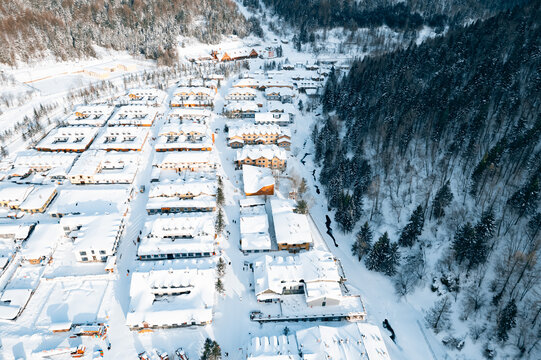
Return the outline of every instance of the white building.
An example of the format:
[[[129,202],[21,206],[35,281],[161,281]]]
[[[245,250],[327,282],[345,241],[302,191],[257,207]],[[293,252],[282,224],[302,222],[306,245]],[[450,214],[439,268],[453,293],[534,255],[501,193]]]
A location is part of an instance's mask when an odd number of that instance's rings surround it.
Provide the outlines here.
[[[96,139],[94,148],[95,148],[107,151],[141,151],[144,144],[148,136],[149,130],[147,127],[133,126],[113,126],[105,128],[104,132]]]
[[[98,131],[98,127],[90,126],[69,126],[65,127],[61,127],[51,130],[46,137],[41,140],[35,148],[40,151],[63,152],[83,152],[88,148],[94,139]]]
[[[337,260],[329,253],[316,250],[295,255],[279,256],[264,255],[253,263],[255,284],[254,288],[258,302],[271,302],[280,300],[283,295],[296,294],[305,294],[308,306],[339,305],[342,294],[339,283],[344,279],[339,275]]]
[[[82,154],[70,171],[68,177],[72,184],[113,184],[117,183],[130,184],[134,181],[137,172],[139,161],[139,153],[127,153],[108,152],[100,150],[89,150]]]
[[[155,107],[139,105],[128,105],[120,107],[120,108],[109,121],[109,126],[122,125],[137,126],[141,126],[148,127],[152,125],[157,115],[158,110]]]
[[[215,244],[214,215],[210,214],[185,214],[183,215],[161,215],[152,218],[146,223],[138,249],[137,254],[140,260],[156,260],[207,257],[216,254]]]
[[[296,338],[299,345],[299,350],[303,355],[303,359],[320,359],[337,360],[348,359],[371,360],[391,360],[390,356],[380,331],[377,326],[367,323],[359,323],[350,324],[337,327],[327,326],[317,326],[300,330],[296,332]]]
[[[34,150],[25,150],[17,153],[17,155],[13,163],[15,169],[11,172],[17,173],[32,172],[41,172],[48,171],[52,169],[60,169],[67,173],[77,157],[77,154],[67,153],[57,153],[41,152]]]
[[[209,171],[216,168],[215,162],[211,152],[206,151],[198,152],[166,152],[155,155],[154,166],[161,169],[172,169],[178,172],[183,171]]]
[[[67,119],[67,123],[70,125],[78,125],[99,126],[103,126],[111,116],[114,111],[114,106],[103,104],[95,104],[91,105],[82,105],[77,107],[73,112]]]
[[[153,270],[146,272],[135,272],[132,276],[130,288],[130,304],[126,319],[127,324],[133,331],[147,328],[169,328],[194,325],[203,325],[210,324],[212,320],[215,297],[215,267],[191,267],[180,269]]]
[[[255,113],[254,120],[255,124],[276,124],[282,126],[290,125],[293,122],[289,113],[280,113],[266,112],[264,113]]]
[[[111,214],[106,214],[86,216],[69,216],[63,217],[60,221],[65,237],[69,238],[73,243],[73,250],[77,261],[84,262],[106,262],[109,256],[113,256],[117,245],[124,230],[124,224],[123,217],[116,213]]]
[[[241,250],[245,253],[255,253],[269,251],[271,250],[271,239],[269,233],[269,226],[268,217],[265,208],[265,202],[257,198],[252,201],[247,199],[242,199],[240,202],[240,244]]]
[[[302,249],[309,250],[313,244],[313,238],[307,215],[294,213],[295,201],[288,199],[271,199],[271,205],[275,234],[279,250],[298,251]]]

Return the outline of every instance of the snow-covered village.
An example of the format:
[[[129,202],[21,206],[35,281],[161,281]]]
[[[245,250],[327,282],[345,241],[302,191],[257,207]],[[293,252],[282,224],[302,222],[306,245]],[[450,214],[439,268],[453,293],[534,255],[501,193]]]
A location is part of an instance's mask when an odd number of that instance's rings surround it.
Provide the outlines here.
[[[477,126],[459,125],[463,115],[450,100],[438,110],[425,109],[434,84],[409,63],[411,59],[442,72],[468,65],[463,52],[451,61],[428,52],[457,46],[451,39],[473,32],[488,36],[491,21],[517,23],[539,14],[538,1],[527,1],[511,12],[484,12],[478,23],[459,25],[423,12],[422,25],[396,25],[389,18],[421,4],[353,11],[363,15],[390,12],[379,28],[357,16],[358,27],[311,23],[302,16],[288,14],[300,4],[268,0],[204,0],[201,6],[217,6],[201,17],[229,14],[232,22],[203,35],[197,33],[200,24],[180,31],[172,48],[155,57],[99,42],[73,57],[59,56],[51,43],[38,58],[0,54],[0,360],[38,359],[243,360],[403,360],[535,359],[541,358],[539,250],[541,246],[539,93],[525,85],[508,117],[523,120],[503,121],[490,89],[483,95],[489,105],[478,105],[476,95],[460,95],[484,109],[474,115]],[[446,122],[455,119],[461,140],[447,134]],[[498,72],[481,70],[476,85]],[[4,37],[14,36],[0,16]],[[291,25],[298,18],[314,28]],[[516,110],[520,102],[528,103],[528,110]],[[198,12],[182,1],[175,5]],[[508,139],[497,134],[516,132]],[[250,32],[237,31],[246,23]],[[486,128],[479,114],[489,118]],[[151,6],[132,3],[124,7]]]

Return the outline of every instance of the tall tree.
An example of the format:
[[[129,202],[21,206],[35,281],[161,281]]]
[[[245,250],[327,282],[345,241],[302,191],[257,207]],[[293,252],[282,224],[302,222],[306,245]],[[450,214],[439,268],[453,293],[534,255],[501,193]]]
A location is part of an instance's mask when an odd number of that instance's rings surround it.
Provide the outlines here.
[[[516,326],[516,321],[517,309],[515,299],[511,299],[502,310],[499,316],[498,315],[496,334],[499,341],[503,342],[507,341],[509,336],[508,334],[510,330]]]
[[[369,225],[366,221],[357,234],[354,242],[352,246],[352,251],[353,255],[357,256],[358,260],[361,261],[363,257],[369,253],[372,246],[373,232]]]
[[[414,211],[410,217],[409,222],[404,228],[401,233],[398,242],[400,246],[404,246],[411,247],[417,240],[420,235],[421,235],[424,224],[424,211],[422,205],[419,205]]]
[[[395,275],[400,258],[400,254],[396,243],[391,243],[387,232],[385,232],[373,246],[366,259],[366,265],[368,269],[384,273],[389,276]]]
[[[436,219],[443,217],[445,214],[445,208],[450,205],[453,199],[453,194],[450,187],[450,181],[448,180],[438,191],[435,196],[432,203],[432,213]]]

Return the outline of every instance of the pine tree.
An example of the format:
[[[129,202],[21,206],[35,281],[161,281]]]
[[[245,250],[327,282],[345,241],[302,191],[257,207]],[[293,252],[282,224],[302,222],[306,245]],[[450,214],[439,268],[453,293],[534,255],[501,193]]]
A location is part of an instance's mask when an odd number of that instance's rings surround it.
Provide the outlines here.
[[[222,187],[220,185],[217,189],[216,196],[216,204],[221,207],[222,206],[223,206],[225,199]]]
[[[307,184],[305,179],[303,177],[299,185],[298,190],[299,195],[303,196],[306,193],[307,189]]]
[[[386,231],[373,246],[366,260],[366,265],[368,269],[384,273],[389,276],[396,274],[396,268],[400,259],[400,254],[396,243],[391,244],[389,237]]]
[[[516,326],[517,307],[513,298],[508,303],[503,309],[500,314],[497,321],[497,325],[496,334],[499,341],[503,342],[507,341],[509,337],[508,332]]]
[[[217,266],[216,268],[218,277],[222,278],[225,274],[226,264],[222,257],[220,257],[218,261]]]
[[[221,351],[220,347],[217,343],[216,341],[212,340],[208,337],[205,341],[203,349],[203,353],[201,356],[201,360],[217,360],[221,359]]]
[[[423,227],[424,223],[424,210],[420,204],[414,211],[410,217],[409,222],[402,231],[398,242],[400,246],[404,246],[411,247],[415,243],[422,232]]]
[[[372,245],[373,233],[367,221],[365,224],[361,228],[357,234],[354,242],[352,246],[352,251],[353,255],[357,256],[360,262],[364,256],[370,252]]]
[[[218,278],[215,283],[215,288],[218,293],[223,294],[225,290],[224,287],[222,280],[219,278]]]
[[[299,200],[294,210],[295,213],[302,214],[307,214],[308,212],[308,206],[306,201],[304,200]]]
[[[225,224],[223,212],[221,208],[218,211],[215,224],[215,230],[217,234],[219,234],[224,230],[225,226]]]
[[[437,192],[432,204],[432,213],[436,219],[443,217],[445,214],[445,209],[452,201],[454,197],[450,187],[450,181],[448,180]]]
[[[495,229],[495,223],[494,218],[491,212],[489,212],[484,214],[478,223],[474,226],[468,222],[457,230],[453,242],[452,247],[456,261],[460,264],[466,263],[468,271],[473,268],[485,263],[488,257],[489,247],[489,241],[493,236]]]

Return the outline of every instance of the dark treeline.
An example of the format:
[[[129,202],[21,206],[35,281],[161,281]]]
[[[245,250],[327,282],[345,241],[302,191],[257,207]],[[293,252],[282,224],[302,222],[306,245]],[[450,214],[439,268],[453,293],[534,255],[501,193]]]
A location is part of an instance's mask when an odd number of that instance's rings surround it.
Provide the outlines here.
[[[425,273],[424,254],[433,242],[444,249],[431,271],[433,277],[432,290],[442,295],[453,294],[454,302],[444,296],[427,314],[427,323],[436,331],[448,330],[450,322],[444,321],[455,306],[461,307],[461,320],[472,319],[469,334],[474,341],[481,339],[515,345],[519,354],[534,358],[540,344],[541,308],[538,297],[541,285],[539,254],[541,246],[541,28],[541,1],[537,0],[465,27],[451,29],[445,36],[379,57],[368,57],[354,62],[349,73],[340,79],[334,71],[329,76],[322,101],[325,118],[314,128],[315,158],[322,168],[319,178],[342,231],[351,232],[362,218],[369,220],[356,235],[353,251],[370,269],[393,275],[398,294],[404,296],[419,284]],[[371,226],[385,223],[402,224],[396,233],[385,233],[372,246]],[[485,355],[492,356],[492,350],[487,347]]]
[[[212,43],[219,41],[223,35],[232,34],[243,36],[250,32],[251,26],[239,12],[235,3],[230,0],[129,0],[52,0],[48,1],[36,0],[9,0],[0,2],[0,37],[2,45],[0,49],[0,62],[12,65],[19,60],[26,62],[50,54],[61,60],[95,55],[92,45],[97,45],[118,50],[126,50],[134,54],[140,54],[153,59],[161,59],[165,63],[171,63],[176,56],[174,48],[179,35],[195,38],[203,42]]]
[[[464,20],[481,18],[497,12],[525,2],[525,0],[448,0],[444,1],[424,0],[409,0],[402,2],[387,0],[366,1],[350,0],[262,0],[264,4],[272,9],[288,22],[303,29],[344,27],[353,30],[362,27],[372,27],[386,25],[395,30],[407,30],[418,29],[424,25],[439,27],[451,23],[463,22]],[[244,0],[245,5],[251,7],[258,7],[260,0]]]

